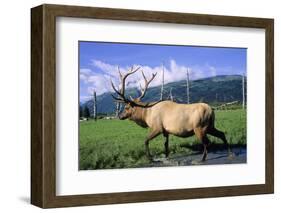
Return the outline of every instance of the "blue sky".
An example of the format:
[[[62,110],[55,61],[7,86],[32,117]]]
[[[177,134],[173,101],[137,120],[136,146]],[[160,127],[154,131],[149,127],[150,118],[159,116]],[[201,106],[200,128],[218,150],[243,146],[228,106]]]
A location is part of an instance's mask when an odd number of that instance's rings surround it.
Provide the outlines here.
[[[209,47],[187,46],[164,45],[138,44],[111,43],[95,42],[89,42],[79,41],[80,95],[80,101],[87,100],[92,93],[93,89],[97,91],[98,95],[112,90],[110,84],[110,79],[118,86],[119,82],[117,68],[119,65],[121,72],[125,72],[132,66],[141,66],[144,73],[148,76],[155,72],[158,73],[151,86],[156,86],[161,84],[162,63],[164,63],[165,77],[165,83],[181,80],[185,78],[187,68],[189,68],[191,79],[197,79],[221,75],[246,74],[246,58],[247,50],[244,48],[231,48]],[[131,87],[137,87],[142,81],[141,73],[137,72],[128,79]]]

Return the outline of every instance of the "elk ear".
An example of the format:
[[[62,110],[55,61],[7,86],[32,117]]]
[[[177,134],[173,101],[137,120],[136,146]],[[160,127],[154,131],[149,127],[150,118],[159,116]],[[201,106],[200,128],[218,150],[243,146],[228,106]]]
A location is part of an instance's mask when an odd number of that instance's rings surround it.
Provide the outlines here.
[[[130,95],[130,100],[133,102],[140,102],[140,98],[134,98],[131,96]]]
[[[134,102],[129,102],[130,107],[134,107],[135,106]]]

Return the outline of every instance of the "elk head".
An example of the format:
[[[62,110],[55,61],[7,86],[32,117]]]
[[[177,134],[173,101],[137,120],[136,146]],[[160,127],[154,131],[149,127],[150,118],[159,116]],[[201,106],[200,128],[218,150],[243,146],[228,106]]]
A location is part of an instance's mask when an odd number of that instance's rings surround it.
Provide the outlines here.
[[[119,115],[119,119],[123,120],[128,118],[132,118],[136,112],[137,107],[141,107],[143,108],[151,106],[151,104],[149,103],[145,103],[141,102],[141,99],[145,96],[148,86],[152,81],[155,77],[157,73],[152,74],[151,80],[147,80],[146,76],[144,75],[143,71],[141,71],[144,79],[145,84],[143,88],[140,84],[141,95],[139,97],[135,98],[130,97],[130,99],[126,98],[125,94],[125,90],[126,80],[128,76],[136,72],[141,68],[139,67],[138,66],[135,70],[133,66],[126,74],[122,75],[118,67],[118,70],[121,84],[121,88],[117,90],[112,81],[111,82],[112,87],[115,92],[116,92],[118,96],[117,97],[113,95],[111,96],[118,102],[120,102],[125,104],[123,112]]]

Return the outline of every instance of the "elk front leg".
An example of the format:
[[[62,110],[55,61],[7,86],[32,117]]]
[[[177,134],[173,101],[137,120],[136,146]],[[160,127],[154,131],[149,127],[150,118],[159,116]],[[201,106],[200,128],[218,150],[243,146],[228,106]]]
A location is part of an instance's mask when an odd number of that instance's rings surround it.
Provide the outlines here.
[[[151,162],[152,158],[149,148],[149,141],[158,136],[160,133],[159,131],[152,130],[147,137],[144,143],[145,145],[146,154],[149,160],[150,160]]]
[[[164,147],[165,145],[165,153],[166,159],[169,155],[169,134],[167,133],[163,133],[163,134],[165,138]]]

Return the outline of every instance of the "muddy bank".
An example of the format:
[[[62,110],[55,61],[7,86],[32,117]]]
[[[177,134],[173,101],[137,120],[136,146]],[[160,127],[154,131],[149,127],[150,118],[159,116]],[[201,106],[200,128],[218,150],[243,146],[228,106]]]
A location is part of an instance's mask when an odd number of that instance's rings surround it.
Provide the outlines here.
[[[141,167],[156,167],[177,166],[199,165],[205,165],[226,164],[237,164],[246,163],[247,161],[247,154],[246,147],[236,147],[232,148],[233,157],[229,158],[227,150],[211,150],[208,152],[208,156],[206,161],[205,162],[201,162],[202,152],[197,152],[193,154],[189,155],[181,156],[172,156],[168,158],[154,158],[152,162],[151,163],[146,165],[142,165]]]

